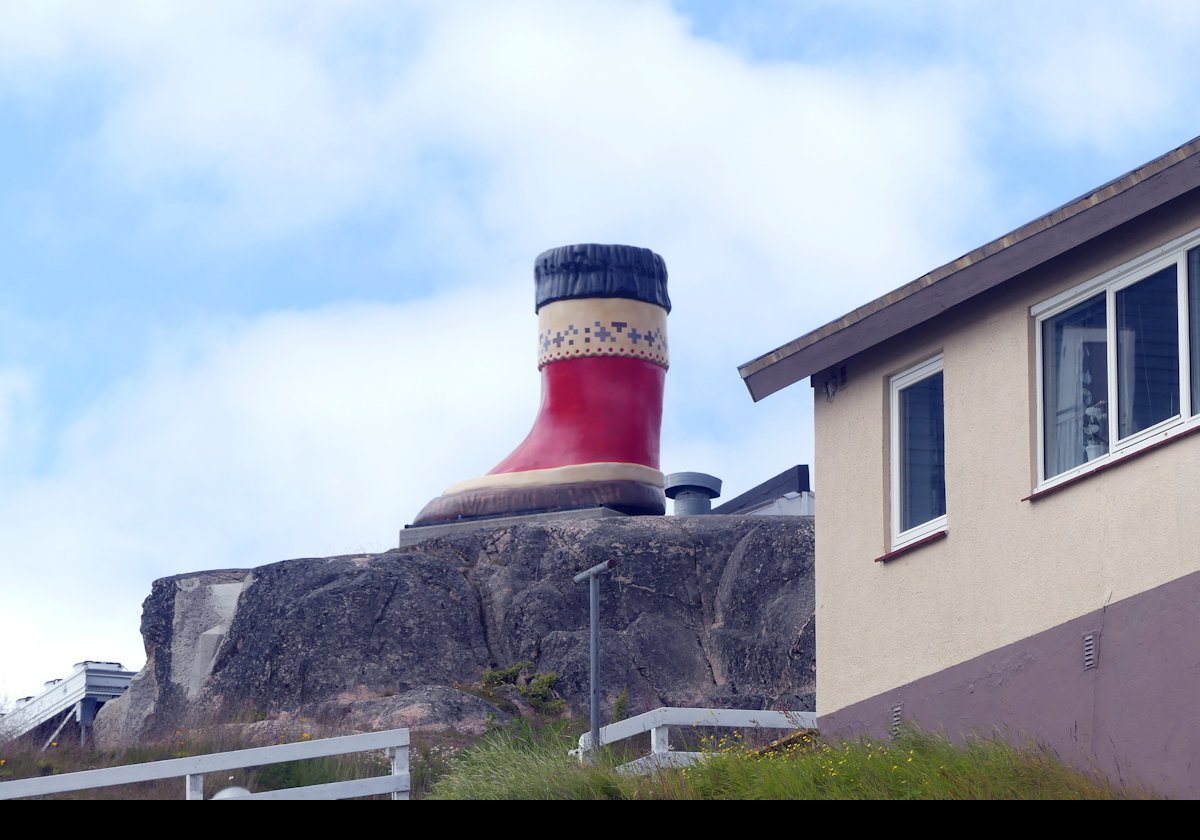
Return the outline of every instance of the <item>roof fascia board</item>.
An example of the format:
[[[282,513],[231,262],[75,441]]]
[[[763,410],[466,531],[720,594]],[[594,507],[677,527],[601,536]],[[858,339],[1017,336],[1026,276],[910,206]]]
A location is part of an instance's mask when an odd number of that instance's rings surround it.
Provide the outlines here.
[[[1066,252],[1200,186],[1200,137],[1185,145],[1024,226],[828,324],[739,367],[739,372],[755,402],[894,336],[1024,272]]]

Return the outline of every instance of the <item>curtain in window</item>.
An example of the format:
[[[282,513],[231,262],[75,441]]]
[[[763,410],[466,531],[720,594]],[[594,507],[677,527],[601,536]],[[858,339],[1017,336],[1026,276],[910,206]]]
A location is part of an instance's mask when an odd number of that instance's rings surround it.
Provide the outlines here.
[[[1101,294],[1043,323],[1043,371],[1045,458],[1044,471],[1047,479],[1108,451],[1107,334],[1105,295]]]

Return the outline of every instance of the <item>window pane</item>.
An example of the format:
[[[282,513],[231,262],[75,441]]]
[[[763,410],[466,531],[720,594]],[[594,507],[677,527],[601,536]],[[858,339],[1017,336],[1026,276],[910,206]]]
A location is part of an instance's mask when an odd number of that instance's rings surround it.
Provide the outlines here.
[[[1191,393],[1192,415],[1200,414],[1200,247],[1188,252],[1188,290],[1189,306],[1191,377]]]
[[[901,530],[908,530],[945,514],[944,443],[943,410],[943,374],[940,372],[901,391],[899,397],[901,461],[900,465],[901,501]]]
[[[1172,266],[1116,293],[1119,436],[1124,438],[1179,414],[1178,297],[1176,267]]]
[[[1108,452],[1107,325],[1105,295],[1100,294],[1043,323],[1043,420],[1045,444],[1045,477],[1049,478]]]

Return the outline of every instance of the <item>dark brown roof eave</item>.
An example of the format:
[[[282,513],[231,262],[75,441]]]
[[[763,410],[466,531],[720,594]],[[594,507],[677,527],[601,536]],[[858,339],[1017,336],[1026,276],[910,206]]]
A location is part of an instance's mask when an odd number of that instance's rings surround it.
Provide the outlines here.
[[[755,402],[896,335],[1047,260],[1065,252],[1200,186],[1200,137],[1172,151],[1035,220],[831,322],[745,364],[738,369]]]

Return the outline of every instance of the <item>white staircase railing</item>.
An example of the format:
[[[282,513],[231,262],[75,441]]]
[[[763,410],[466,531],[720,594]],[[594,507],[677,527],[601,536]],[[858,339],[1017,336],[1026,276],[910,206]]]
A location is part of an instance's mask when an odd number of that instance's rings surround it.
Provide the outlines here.
[[[12,781],[0,783],[0,800],[180,777],[185,779],[185,799],[203,800],[204,774],[284,762],[384,749],[390,762],[390,771],[387,775],[242,795],[225,794],[221,798],[264,799],[338,799],[390,793],[393,799],[408,799],[410,780],[408,755],[409,729],[392,730],[277,745]]]
[[[0,741],[15,739],[59,716],[63,716],[59,730],[68,718],[63,714],[70,711],[81,726],[81,735],[85,736],[97,709],[105,703],[121,695],[129,685],[135,672],[125,670],[118,662],[83,661],[75,664],[73,671],[68,677],[48,682],[42,693],[27,700],[6,715],[0,715]]]
[[[815,712],[687,708],[662,707],[600,728],[600,746],[611,744],[650,731],[651,740],[650,755],[621,766],[620,771],[627,773],[645,773],[659,767],[688,765],[704,758],[706,754],[698,752],[671,751],[669,740],[669,727],[711,727],[749,729],[816,729]],[[580,735],[578,753],[582,761],[592,748],[591,732]]]

